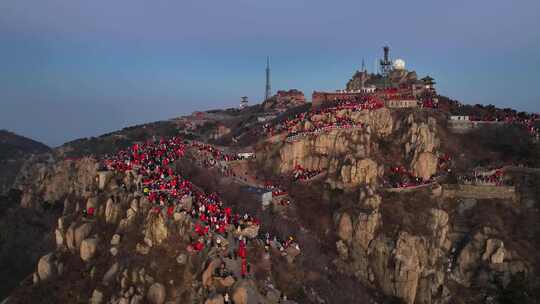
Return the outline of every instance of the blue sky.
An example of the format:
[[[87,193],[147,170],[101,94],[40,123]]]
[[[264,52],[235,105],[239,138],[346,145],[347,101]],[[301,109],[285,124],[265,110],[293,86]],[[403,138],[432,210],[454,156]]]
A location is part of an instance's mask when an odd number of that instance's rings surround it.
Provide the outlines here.
[[[0,126],[55,146],[76,138],[97,135],[131,125],[179,116],[196,110],[237,106],[240,96],[247,95],[253,101],[260,101],[264,93],[265,56],[271,56],[273,89],[300,88],[310,97],[312,90],[333,90],[342,88],[364,58],[370,70],[384,43],[391,45],[391,56],[405,59],[407,66],[422,75],[429,73],[436,79],[441,93],[468,103],[487,103],[540,113],[540,90],[536,89],[540,80],[540,0],[503,1],[499,0],[453,1],[388,1],[373,3],[364,1],[278,0],[269,1],[249,0],[209,1],[159,0],[96,0],[92,1],[70,0],[2,0],[0,4]]]

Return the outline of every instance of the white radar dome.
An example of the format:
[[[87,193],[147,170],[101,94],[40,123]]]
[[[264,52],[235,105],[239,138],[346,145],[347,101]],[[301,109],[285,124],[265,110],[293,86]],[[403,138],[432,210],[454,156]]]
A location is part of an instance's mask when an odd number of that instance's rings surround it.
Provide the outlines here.
[[[393,64],[393,68],[396,70],[404,70],[405,68],[405,61],[403,59],[399,59],[394,60]]]

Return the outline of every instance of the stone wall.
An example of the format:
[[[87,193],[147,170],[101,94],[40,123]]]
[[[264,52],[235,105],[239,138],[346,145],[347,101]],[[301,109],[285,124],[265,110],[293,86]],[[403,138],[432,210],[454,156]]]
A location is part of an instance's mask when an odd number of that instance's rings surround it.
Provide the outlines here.
[[[443,185],[443,197],[450,198],[454,198],[458,197],[463,198],[488,199],[508,199],[513,201],[517,201],[517,194],[514,186],[488,186],[466,185]]]
[[[460,120],[448,120],[448,126],[450,131],[454,133],[466,133],[478,127],[488,125],[499,125],[504,124],[504,122],[488,121],[480,121]]]
[[[385,102],[385,106],[389,108],[414,108],[418,107],[418,101],[414,99],[410,100],[411,99],[404,99],[402,100],[389,100]]]
[[[416,186],[407,187],[391,188],[383,188],[382,191],[394,193],[404,193],[413,192],[417,190],[423,189],[430,188],[434,187],[435,183],[429,183],[427,184],[423,184]]]

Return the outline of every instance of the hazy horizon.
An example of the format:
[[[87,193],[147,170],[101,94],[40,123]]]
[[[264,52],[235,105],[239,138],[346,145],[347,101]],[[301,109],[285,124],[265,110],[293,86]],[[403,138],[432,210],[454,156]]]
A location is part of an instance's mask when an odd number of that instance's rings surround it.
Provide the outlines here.
[[[471,104],[492,104],[524,111],[540,112],[540,92],[534,89],[540,78],[540,30],[540,6],[540,1],[456,1],[444,3],[425,1],[362,3],[355,1],[308,1],[300,0],[267,2],[242,0],[232,2],[212,1],[151,1],[133,0],[78,2],[63,0],[36,2],[25,0],[8,0],[0,3],[0,106],[0,127],[45,143],[53,147],[77,138],[95,136],[132,125],[177,117],[194,111],[237,106],[240,96],[247,95],[252,103],[260,102],[264,93],[264,72],[266,56],[271,56],[272,90],[298,88],[310,99],[312,91],[342,89],[364,59],[368,69],[372,72],[374,60],[382,55],[382,45],[389,44],[393,58],[403,58],[410,70],[416,70],[419,76],[428,74],[435,78],[440,94]]]

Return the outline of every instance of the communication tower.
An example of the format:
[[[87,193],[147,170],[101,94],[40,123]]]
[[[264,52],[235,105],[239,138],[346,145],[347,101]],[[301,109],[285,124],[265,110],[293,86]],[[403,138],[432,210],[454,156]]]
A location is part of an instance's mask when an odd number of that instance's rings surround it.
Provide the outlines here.
[[[265,97],[265,101],[271,98],[271,88],[270,73],[270,69],[269,58],[267,55],[267,59],[266,76],[266,80]]]
[[[392,62],[389,57],[389,53],[390,49],[387,45],[383,47],[384,55],[383,59],[380,60],[380,66],[381,72],[383,77],[388,77],[388,76],[392,69]]]
[[[367,71],[364,59],[362,59],[362,63],[361,72],[366,72]]]

